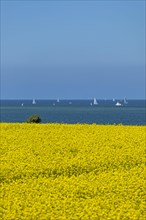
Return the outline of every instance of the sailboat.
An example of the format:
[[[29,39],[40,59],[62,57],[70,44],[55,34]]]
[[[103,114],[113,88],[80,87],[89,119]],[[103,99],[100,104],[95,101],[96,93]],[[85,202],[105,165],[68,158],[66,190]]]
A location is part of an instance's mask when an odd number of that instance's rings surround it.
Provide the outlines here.
[[[124,104],[128,104],[127,100],[126,99],[125,97],[124,99]]]
[[[119,102],[118,102],[114,105],[117,106],[121,106],[123,105]]]
[[[34,100],[33,98],[32,104],[36,104],[35,98]]]
[[[58,97],[57,101],[59,104],[60,101]]]
[[[24,104],[24,103],[22,103],[21,105],[23,108]]]
[[[96,98],[94,98],[93,103],[95,105],[97,105],[98,104]]]
[[[115,98],[113,98],[112,101],[115,102]]]

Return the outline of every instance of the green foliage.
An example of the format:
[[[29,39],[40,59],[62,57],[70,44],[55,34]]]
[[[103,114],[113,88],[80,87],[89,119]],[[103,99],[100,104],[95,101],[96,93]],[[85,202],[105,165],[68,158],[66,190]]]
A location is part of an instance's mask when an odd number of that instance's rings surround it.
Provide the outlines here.
[[[36,114],[37,115],[33,115],[28,118],[26,122],[29,123],[40,123],[41,121],[41,120],[40,116]]]

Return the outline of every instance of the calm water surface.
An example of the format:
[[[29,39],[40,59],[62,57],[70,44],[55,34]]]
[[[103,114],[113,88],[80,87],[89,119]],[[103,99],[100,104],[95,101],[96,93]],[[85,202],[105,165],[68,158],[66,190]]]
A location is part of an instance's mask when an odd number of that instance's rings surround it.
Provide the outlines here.
[[[90,105],[94,100],[59,100],[59,102],[56,100],[36,100],[36,104],[32,104],[32,100],[1,100],[1,104],[0,109],[1,110],[0,119],[1,122],[25,122],[28,117],[34,114],[39,114],[42,119],[42,123],[73,123],[71,124],[78,123],[86,123],[90,124],[94,123],[101,124],[119,124],[121,123],[127,125],[146,125],[146,100],[128,100],[128,104],[124,104],[123,100],[117,100],[115,102],[112,100],[97,100],[98,105]],[[114,105],[118,101],[123,105],[118,107]]]

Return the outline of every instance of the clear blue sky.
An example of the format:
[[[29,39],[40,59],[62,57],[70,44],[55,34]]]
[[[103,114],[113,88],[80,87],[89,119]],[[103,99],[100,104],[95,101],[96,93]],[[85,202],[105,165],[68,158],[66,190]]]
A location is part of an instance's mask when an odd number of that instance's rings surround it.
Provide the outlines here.
[[[140,99],[144,98],[145,84],[144,80],[145,78],[145,1],[141,0],[133,1],[54,1],[6,1],[2,0],[1,5],[1,98],[5,99],[18,98],[23,98],[28,99],[35,98],[41,99],[62,98],[66,99],[75,98],[79,99],[92,98],[121,98],[126,97],[130,99]]]

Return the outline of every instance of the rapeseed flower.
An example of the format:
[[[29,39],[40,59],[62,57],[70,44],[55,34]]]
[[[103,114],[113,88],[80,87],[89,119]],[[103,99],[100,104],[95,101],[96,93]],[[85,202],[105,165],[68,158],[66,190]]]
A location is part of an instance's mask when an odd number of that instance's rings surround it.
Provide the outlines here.
[[[60,124],[37,124],[1,123],[1,198],[1,211],[3,220],[18,220],[16,219],[33,220],[63,220],[80,219],[84,220],[93,219],[106,219],[104,220],[117,219],[144,220],[144,215],[145,196],[144,191],[144,166],[145,130],[146,126],[126,126],[104,125],[85,125],[78,124],[74,125]]]

